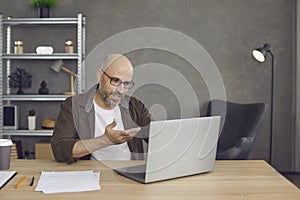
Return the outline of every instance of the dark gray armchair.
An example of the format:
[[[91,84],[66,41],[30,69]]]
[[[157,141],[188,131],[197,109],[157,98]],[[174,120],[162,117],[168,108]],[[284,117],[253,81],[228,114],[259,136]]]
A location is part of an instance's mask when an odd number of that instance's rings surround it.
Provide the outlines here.
[[[258,129],[263,119],[266,109],[266,103],[261,103],[241,104],[227,101],[219,100],[210,100],[208,107],[208,115],[211,116],[220,115],[221,117],[220,134],[218,142],[217,155],[217,159],[247,159],[252,149]]]

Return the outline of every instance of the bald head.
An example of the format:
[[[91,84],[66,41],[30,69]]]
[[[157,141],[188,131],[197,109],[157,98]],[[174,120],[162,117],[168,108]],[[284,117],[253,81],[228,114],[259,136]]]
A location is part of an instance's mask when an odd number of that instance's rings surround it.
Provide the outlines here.
[[[132,71],[133,67],[132,68],[132,64],[129,59],[125,56],[121,54],[112,54],[108,56],[107,56],[104,61],[101,68],[105,71],[109,71],[112,67],[112,70],[115,70],[115,68],[120,68],[122,70]]]
[[[104,61],[101,67],[103,69],[98,70],[98,80],[102,80],[101,75],[103,76],[103,73],[101,73],[101,70],[103,70],[109,74],[114,77],[117,77],[124,80],[132,80],[133,74],[133,67],[131,62],[126,56],[119,54],[112,54],[108,56],[107,56]]]

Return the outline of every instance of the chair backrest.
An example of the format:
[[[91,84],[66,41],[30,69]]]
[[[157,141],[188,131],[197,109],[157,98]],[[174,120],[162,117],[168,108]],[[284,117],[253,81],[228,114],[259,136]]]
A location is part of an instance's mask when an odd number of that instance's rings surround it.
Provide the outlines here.
[[[262,122],[266,109],[266,103],[252,103],[244,104],[236,103],[228,101],[220,100],[210,100],[208,108],[208,115],[212,116],[219,115],[221,116],[220,136],[219,137],[218,146],[217,159],[247,159],[248,156],[252,149],[258,128]]]

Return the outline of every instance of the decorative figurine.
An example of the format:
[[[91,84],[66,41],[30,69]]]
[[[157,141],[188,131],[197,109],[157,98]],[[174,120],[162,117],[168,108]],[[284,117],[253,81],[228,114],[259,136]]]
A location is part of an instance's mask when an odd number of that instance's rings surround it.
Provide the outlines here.
[[[70,40],[66,40],[65,43],[65,53],[73,53],[73,42]]]
[[[40,85],[41,87],[39,90],[39,94],[48,94],[49,93],[49,89],[47,87],[47,83],[43,80]]]
[[[15,40],[14,53],[17,54],[23,54],[23,41],[19,40],[17,40],[16,42]]]
[[[24,94],[23,88],[31,88],[32,80],[32,75],[28,73],[28,72],[23,69],[17,68],[12,74],[8,76],[9,78],[9,87],[12,88],[18,88],[18,90],[17,94]]]

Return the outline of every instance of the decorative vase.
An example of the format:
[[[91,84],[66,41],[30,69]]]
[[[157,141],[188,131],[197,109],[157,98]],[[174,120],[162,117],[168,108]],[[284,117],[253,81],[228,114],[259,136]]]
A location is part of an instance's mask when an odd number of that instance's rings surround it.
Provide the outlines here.
[[[50,8],[46,7],[47,8],[42,7],[38,7],[40,8],[37,8],[38,13],[38,17],[41,18],[49,18],[50,16]]]
[[[28,129],[31,130],[35,130],[36,126],[36,116],[28,116]]]

